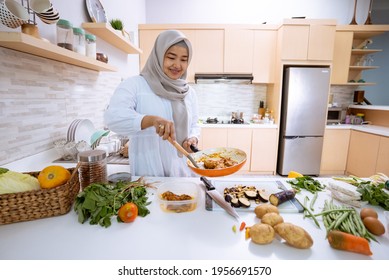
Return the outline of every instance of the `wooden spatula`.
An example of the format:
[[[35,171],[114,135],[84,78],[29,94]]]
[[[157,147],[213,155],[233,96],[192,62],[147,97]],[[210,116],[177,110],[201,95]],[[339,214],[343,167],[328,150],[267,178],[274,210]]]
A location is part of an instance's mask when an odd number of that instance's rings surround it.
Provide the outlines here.
[[[188,152],[179,144],[177,143],[179,142],[173,141],[169,136],[168,140],[177,150],[189,159],[196,168],[201,168],[198,164]]]

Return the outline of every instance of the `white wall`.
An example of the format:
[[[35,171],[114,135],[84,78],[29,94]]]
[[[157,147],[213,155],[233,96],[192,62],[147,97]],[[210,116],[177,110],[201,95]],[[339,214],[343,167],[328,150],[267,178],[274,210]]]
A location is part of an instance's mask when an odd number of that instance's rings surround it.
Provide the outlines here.
[[[354,8],[354,0],[252,0],[166,0],[162,1],[158,0],[146,0],[146,22],[150,24],[155,23],[223,23],[246,24],[258,24],[263,22],[272,23],[280,23],[283,19],[295,16],[303,16],[314,19],[337,19],[339,24],[348,24],[351,20]],[[358,0],[357,22],[361,23],[365,21],[367,14],[369,4],[369,0]]]

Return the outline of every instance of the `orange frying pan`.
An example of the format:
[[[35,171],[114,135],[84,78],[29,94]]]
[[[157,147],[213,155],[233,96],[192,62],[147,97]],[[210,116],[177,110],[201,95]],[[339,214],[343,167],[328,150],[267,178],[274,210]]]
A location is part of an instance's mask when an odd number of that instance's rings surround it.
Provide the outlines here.
[[[239,149],[226,147],[219,147],[217,148],[213,148],[207,149],[191,154],[193,159],[198,163],[198,165],[202,165],[201,160],[200,160],[203,156],[218,153],[223,157],[231,158],[233,160],[237,161],[237,164],[230,167],[217,169],[205,169],[204,167],[200,166],[202,168],[196,168],[190,160],[187,161],[188,166],[196,173],[202,176],[211,177],[217,177],[230,175],[240,170],[245,163],[247,158],[247,156],[245,152]]]

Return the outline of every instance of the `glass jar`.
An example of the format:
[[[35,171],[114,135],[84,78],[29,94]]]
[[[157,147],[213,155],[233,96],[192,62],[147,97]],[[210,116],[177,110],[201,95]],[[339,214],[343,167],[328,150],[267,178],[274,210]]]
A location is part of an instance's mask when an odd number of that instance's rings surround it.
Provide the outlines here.
[[[73,50],[78,53],[84,55],[85,55],[86,51],[85,44],[85,31],[81,28],[73,28]]]
[[[91,34],[87,34],[85,35],[86,43],[86,56],[96,59],[96,36]]]
[[[107,163],[106,152],[101,150],[90,150],[88,151],[80,152],[78,155],[79,167],[79,171],[80,185],[82,190],[92,183],[108,183],[107,170]]]
[[[72,23],[69,21],[64,19],[60,19],[57,23],[56,27],[57,31],[56,33],[57,39],[57,45],[63,48],[74,51],[73,50],[73,34]]]

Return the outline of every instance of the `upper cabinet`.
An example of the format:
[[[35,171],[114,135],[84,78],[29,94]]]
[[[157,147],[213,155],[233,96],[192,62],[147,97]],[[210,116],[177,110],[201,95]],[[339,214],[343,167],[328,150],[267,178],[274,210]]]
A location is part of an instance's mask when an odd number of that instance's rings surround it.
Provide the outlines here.
[[[167,29],[177,29],[184,33],[192,43],[193,53],[192,60],[188,69],[187,81],[194,82],[194,73],[252,73],[254,77],[253,83],[274,83],[274,67],[276,54],[277,36],[277,31],[280,26],[264,25],[189,25],[183,24],[181,25],[140,25],[139,29],[140,47],[143,51],[140,57],[140,70],[144,67],[158,34]]]
[[[284,60],[293,60],[304,61],[308,60],[315,61],[332,61],[334,48],[336,25],[336,20],[308,20],[292,19],[290,20],[285,20],[283,25],[280,29],[281,59]]]
[[[335,48],[333,60],[333,66],[331,80],[331,84],[336,85],[348,85],[361,86],[374,85],[374,83],[362,80],[362,73],[366,70],[377,69],[378,67],[371,64],[370,56],[375,53],[383,51],[380,49],[369,49],[368,40],[385,32],[389,31],[389,25],[348,25],[337,27],[335,39]]]

